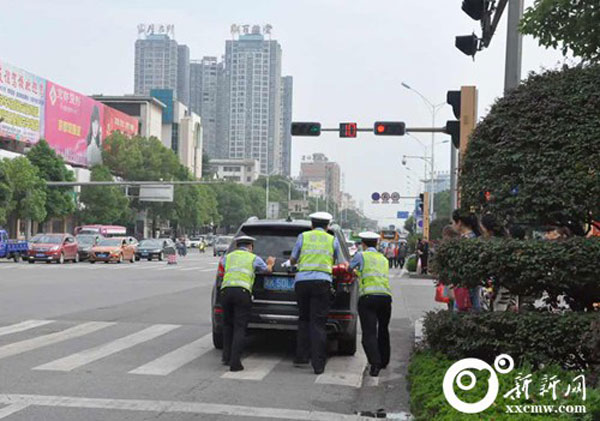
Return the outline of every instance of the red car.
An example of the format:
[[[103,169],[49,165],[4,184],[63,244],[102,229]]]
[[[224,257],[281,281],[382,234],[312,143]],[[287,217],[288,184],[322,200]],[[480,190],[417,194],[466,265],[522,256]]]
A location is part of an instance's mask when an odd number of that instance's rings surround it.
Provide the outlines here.
[[[44,261],[48,263],[54,261],[61,264],[68,260],[75,262],[79,262],[78,245],[75,237],[69,234],[62,233],[60,234],[39,234],[33,237],[29,243],[28,258],[30,265],[38,261]]]

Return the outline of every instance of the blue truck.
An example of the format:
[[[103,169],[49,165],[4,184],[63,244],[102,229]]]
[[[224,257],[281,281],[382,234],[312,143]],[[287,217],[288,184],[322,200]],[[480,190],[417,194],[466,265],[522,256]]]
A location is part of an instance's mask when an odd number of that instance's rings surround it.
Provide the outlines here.
[[[12,259],[17,263],[21,258],[26,256],[28,251],[28,242],[26,241],[11,240],[8,238],[8,234],[6,230],[0,229],[0,258]]]

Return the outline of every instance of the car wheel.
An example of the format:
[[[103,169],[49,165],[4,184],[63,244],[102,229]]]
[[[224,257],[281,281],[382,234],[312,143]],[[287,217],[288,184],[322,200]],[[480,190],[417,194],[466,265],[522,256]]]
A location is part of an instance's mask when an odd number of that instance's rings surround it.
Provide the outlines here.
[[[93,260],[90,260],[89,262],[90,264],[94,264],[97,263]]]
[[[16,263],[18,263],[20,261],[21,257],[22,256],[18,253],[16,253],[11,257],[13,257],[13,261]]]
[[[119,258],[117,262],[119,264],[121,264],[124,260],[123,254],[121,254],[120,253]]]
[[[106,264],[111,263],[109,262],[111,261],[107,260],[103,262]]]
[[[152,261],[153,260],[152,256],[150,256],[146,259],[149,261]]]
[[[29,260],[29,262],[28,260],[29,264],[34,264],[35,262],[35,260]]]
[[[140,261],[140,257],[138,256],[136,256],[135,259],[136,261]]]
[[[164,260],[164,256],[163,252],[161,252],[158,257],[159,262],[160,261],[163,261]]]
[[[57,263],[60,264],[64,264],[65,262],[65,258],[63,253],[62,252]]]
[[[217,331],[213,329],[212,334],[212,338],[214,347],[219,350],[223,348],[223,332],[221,331]]]

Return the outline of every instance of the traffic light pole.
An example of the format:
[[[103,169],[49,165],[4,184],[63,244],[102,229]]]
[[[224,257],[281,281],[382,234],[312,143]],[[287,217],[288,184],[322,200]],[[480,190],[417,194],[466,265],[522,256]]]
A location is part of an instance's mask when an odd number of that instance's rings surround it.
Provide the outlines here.
[[[519,30],[519,23],[523,15],[524,0],[509,0],[508,9],[507,35],[506,54],[504,94],[505,94],[519,85],[521,77],[522,55],[522,36]]]

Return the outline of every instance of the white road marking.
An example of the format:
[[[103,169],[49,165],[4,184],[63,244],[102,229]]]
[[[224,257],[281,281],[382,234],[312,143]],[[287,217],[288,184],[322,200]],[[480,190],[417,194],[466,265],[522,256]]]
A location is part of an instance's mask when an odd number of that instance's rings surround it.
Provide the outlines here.
[[[244,367],[244,371],[232,372],[228,371],[220,377],[224,379],[249,380],[253,380],[258,381],[264,379],[282,359],[274,356],[269,357],[256,355],[251,355],[241,361]]]
[[[19,403],[15,403],[0,409],[0,419],[6,418],[7,417],[26,408],[30,406],[29,404]]]
[[[137,332],[102,345],[85,350],[51,362],[38,366],[33,369],[38,370],[69,371],[106,357],[139,344],[155,338],[179,327],[181,325],[157,324]]]
[[[118,399],[106,399],[60,396],[29,395],[19,394],[0,394],[0,402],[12,405],[39,406],[86,409],[99,409],[175,413],[200,414],[263,418],[268,419],[308,420],[317,421],[344,421],[371,420],[373,419],[352,415],[329,412],[279,408],[256,407],[195,402],[148,400]]]
[[[328,360],[324,373],[316,377],[315,383],[348,386],[357,388],[361,387],[364,371],[367,364],[367,359],[363,349],[360,345],[360,337],[357,337],[358,345],[355,356],[337,356]]]
[[[212,340],[212,334],[209,334],[199,339],[181,347],[152,361],[129,372],[130,374],[153,375],[157,375],[162,376],[167,375],[188,363],[198,358],[213,349]]]
[[[189,267],[180,269],[182,271],[189,271],[202,269],[206,268],[203,266],[197,266],[193,267]]]
[[[67,340],[83,336],[115,324],[111,322],[88,322],[67,329],[62,331],[40,336],[14,343],[6,345],[0,347],[0,359],[20,354],[21,353],[33,350]]]
[[[205,269],[198,271],[201,272],[213,272],[217,270],[214,268],[207,268],[209,269]]]
[[[11,325],[0,327],[0,336],[6,335],[14,333],[20,332],[42,326],[49,324],[54,322],[54,320],[28,320],[22,322]]]

